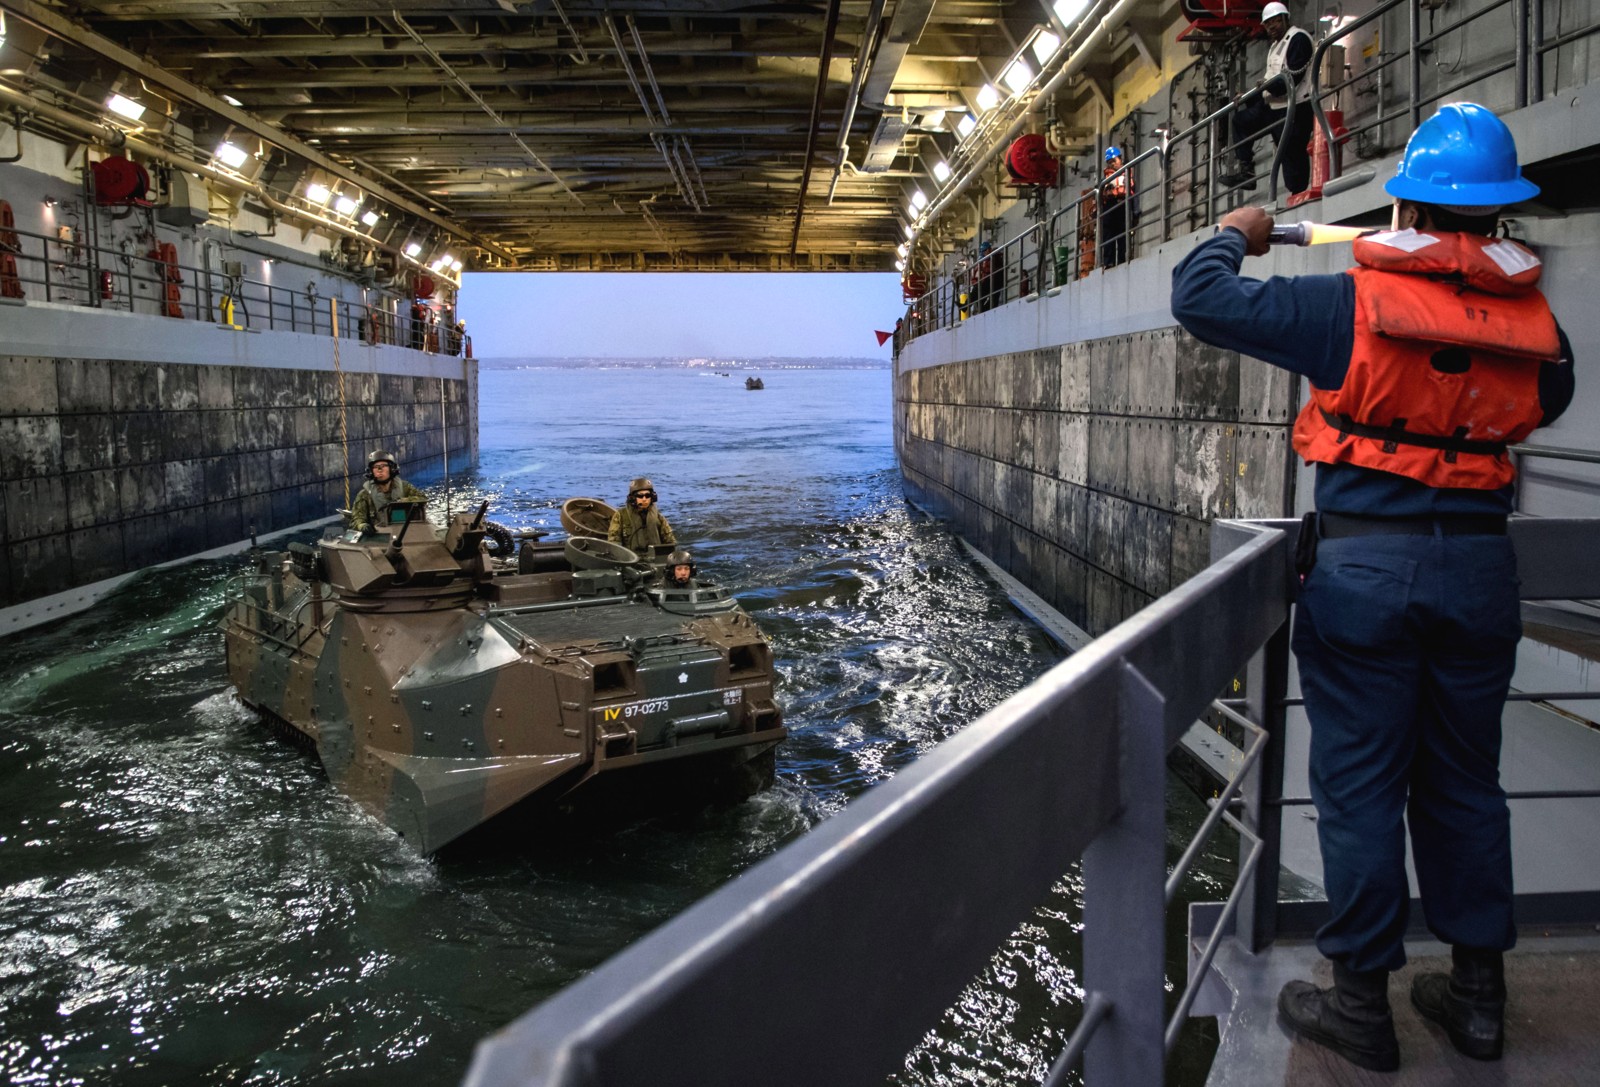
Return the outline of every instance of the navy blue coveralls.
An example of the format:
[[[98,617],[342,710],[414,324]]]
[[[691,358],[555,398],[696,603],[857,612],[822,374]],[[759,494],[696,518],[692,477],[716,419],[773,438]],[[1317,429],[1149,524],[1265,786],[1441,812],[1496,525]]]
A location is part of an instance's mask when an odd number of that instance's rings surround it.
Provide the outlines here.
[[[1408,819],[1425,921],[1437,938],[1452,945],[1504,950],[1514,946],[1509,814],[1498,772],[1502,710],[1521,633],[1515,557],[1504,534],[1454,534],[1462,516],[1502,518],[1514,508],[1512,490],[1438,489],[1399,475],[1343,464],[1316,465],[1316,510],[1359,518],[1435,518],[1430,533],[1341,535],[1320,540],[1314,568],[1302,585],[1292,636],[1311,729],[1310,782],[1316,809],[1330,919],[1316,936],[1321,954],[1358,972],[1403,967],[1409,893],[1405,869],[1405,823]],[[1174,271],[1172,312],[1195,337],[1303,375],[1318,389],[1342,386],[1354,344],[1355,285],[1349,274],[1313,275],[1259,281],[1237,275],[1247,248],[1243,233],[1227,228],[1189,254]],[[1561,352],[1568,365],[1544,364],[1538,383],[1545,425],[1568,406],[1574,391],[1570,344],[1561,333]]]

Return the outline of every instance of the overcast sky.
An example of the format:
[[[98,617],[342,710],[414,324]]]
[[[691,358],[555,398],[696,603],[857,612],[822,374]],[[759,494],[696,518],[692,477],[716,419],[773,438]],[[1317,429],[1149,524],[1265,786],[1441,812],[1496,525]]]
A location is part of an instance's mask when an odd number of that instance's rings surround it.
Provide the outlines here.
[[[889,358],[890,346],[878,346],[873,330],[890,330],[904,311],[898,275],[891,273],[467,273],[460,292],[459,307],[478,358],[527,356],[666,357],[826,357]]]

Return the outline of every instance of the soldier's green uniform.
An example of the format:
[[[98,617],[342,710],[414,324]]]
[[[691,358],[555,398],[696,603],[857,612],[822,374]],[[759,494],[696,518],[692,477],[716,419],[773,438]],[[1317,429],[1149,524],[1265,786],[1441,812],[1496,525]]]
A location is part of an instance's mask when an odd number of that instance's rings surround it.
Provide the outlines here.
[[[608,531],[608,539],[635,551],[647,546],[655,547],[675,545],[676,538],[667,520],[657,509],[651,508],[642,516],[635,510],[625,506],[616,510],[611,519]]]
[[[614,512],[608,527],[608,540],[637,552],[647,547],[674,546],[676,540],[669,523],[656,506],[656,493],[649,478],[640,477],[634,480],[625,503]],[[647,496],[648,500],[642,512],[636,504],[636,499]]]
[[[351,526],[364,532],[371,531],[377,526],[386,522],[388,506],[401,499],[425,500],[426,496],[423,491],[402,479],[396,478],[391,481],[387,492],[380,489],[376,483],[370,480],[365,483],[352,504]]]
[[[387,508],[400,500],[426,500],[424,492],[399,477],[397,461],[393,453],[385,450],[375,450],[368,456],[367,481],[352,504],[349,523],[351,529],[361,532],[370,532],[387,521]],[[385,469],[387,488],[381,487],[376,477],[376,469],[381,466]]]

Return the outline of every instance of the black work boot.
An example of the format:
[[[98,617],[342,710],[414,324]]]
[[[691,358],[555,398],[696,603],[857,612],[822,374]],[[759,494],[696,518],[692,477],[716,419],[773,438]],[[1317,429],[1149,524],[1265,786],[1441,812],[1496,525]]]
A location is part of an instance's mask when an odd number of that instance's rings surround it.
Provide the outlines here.
[[[1452,948],[1453,969],[1450,974],[1435,972],[1422,973],[1414,978],[1411,989],[1411,1002],[1424,1017],[1444,1027],[1455,1049],[1468,1057],[1488,1061],[1500,1060],[1503,1051],[1506,993],[1502,952],[1456,946]]]
[[[1354,971],[1334,962],[1334,987],[1322,990],[1305,981],[1290,981],[1278,995],[1279,1020],[1289,1032],[1330,1049],[1358,1066],[1375,1071],[1393,1071],[1399,1068],[1399,1049],[1387,995],[1388,971]]]

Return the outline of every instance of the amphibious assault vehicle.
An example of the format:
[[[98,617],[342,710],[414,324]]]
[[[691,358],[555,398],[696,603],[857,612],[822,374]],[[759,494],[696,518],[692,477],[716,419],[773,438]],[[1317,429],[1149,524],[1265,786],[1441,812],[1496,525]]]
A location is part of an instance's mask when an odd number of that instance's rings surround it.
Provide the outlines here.
[[[442,531],[421,518],[420,503],[396,503],[381,530],[256,554],[253,569],[235,581],[223,623],[228,673],[242,700],[288,736],[314,748],[333,783],[426,854],[502,814],[571,804],[591,796],[667,795],[677,802],[743,798],[772,782],[776,744],[787,735],[774,697],[772,652],[761,631],[724,588],[706,583],[670,585],[652,558],[581,534],[550,543],[529,534],[512,553],[481,510],[457,514]]]

